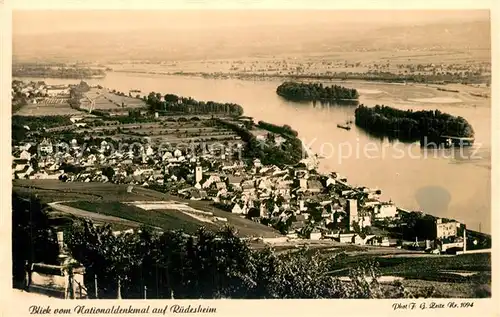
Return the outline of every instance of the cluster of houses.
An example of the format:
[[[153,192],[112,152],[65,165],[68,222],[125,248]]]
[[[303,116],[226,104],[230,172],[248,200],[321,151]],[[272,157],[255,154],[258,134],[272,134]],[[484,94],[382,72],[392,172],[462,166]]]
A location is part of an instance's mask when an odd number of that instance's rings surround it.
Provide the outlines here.
[[[204,199],[211,200],[221,208],[250,219],[275,225],[279,223],[288,224],[285,232],[292,236],[322,237],[333,232],[342,233],[354,232],[353,225],[358,231],[371,226],[373,221],[382,218],[393,218],[398,216],[396,206],[390,202],[379,202],[377,193],[366,188],[358,189],[352,188],[335,173],[328,175],[321,175],[305,163],[294,167],[264,166],[257,158],[249,163],[236,158],[229,153],[214,153],[219,149],[212,149],[208,152],[196,154],[177,149],[170,151],[160,151],[151,144],[145,144],[140,152],[129,150],[109,152],[110,145],[104,140],[99,146],[84,147],[74,140],[68,145],[54,143],[50,140],[44,139],[37,145],[28,143],[14,147],[12,175],[12,179],[57,179],[62,181],[97,182],[110,182],[143,186],[155,186],[165,188],[187,199],[198,200]],[[367,198],[360,202],[360,196]],[[313,230],[303,230],[307,227]]]
[[[230,154],[231,149],[212,149],[199,154],[181,149],[162,150],[146,142],[140,150],[129,149],[110,151],[112,146],[103,140],[100,145],[84,146],[73,140],[68,144],[58,144],[44,138],[38,145],[27,143],[13,147],[12,179],[51,179],[69,182],[109,182],[142,186],[165,190],[190,200],[211,200],[217,207],[251,220],[274,227],[282,232],[285,238],[332,239],[340,242],[364,245],[395,246],[398,241],[389,238],[387,232],[377,229],[382,221],[385,226],[395,226],[400,215],[399,210],[392,202],[379,201],[380,191],[363,187],[356,188],[348,184],[346,179],[335,173],[319,174],[307,160],[295,166],[280,167],[263,165],[259,160],[245,161]],[[456,225],[438,223],[439,245],[423,245],[426,249],[439,247],[442,252],[449,247],[457,247],[460,242]]]
[[[62,96],[67,97],[70,92],[70,87],[67,85],[46,85],[43,81],[35,82],[25,82],[16,80],[12,82],[11,93],[11,99],[13,100],[20,95],[29,100],[33,103],[37,103],[37,98],[46,97],[51,97]]]

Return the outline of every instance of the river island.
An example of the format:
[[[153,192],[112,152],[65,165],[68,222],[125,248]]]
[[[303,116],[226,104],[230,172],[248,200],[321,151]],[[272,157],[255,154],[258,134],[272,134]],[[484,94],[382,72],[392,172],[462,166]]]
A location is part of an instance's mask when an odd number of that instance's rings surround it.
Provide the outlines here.
[[[353,100],[357,100],[359,96],[358,92],[354,89],[346,88],[339,85],[325,86],[321,83],[304,83],[287,81],[278,86],[276,90],[277,94],[289,100],[296,101],[332,101]]]
[[[456,117],[438,110],[423,110],[419,111],[407,110],[406,111],[382,105],[378,105],[371,107],[360,105],[355,111],[355,124],[361,128],[373,134],[395,138],[405,141],[411,142],[419,140],[422,146],[427,146],[431,144],[444,144],[445,146],[460,145],[471,145],[474,141],[474,130],[467,120],[460,116]]]

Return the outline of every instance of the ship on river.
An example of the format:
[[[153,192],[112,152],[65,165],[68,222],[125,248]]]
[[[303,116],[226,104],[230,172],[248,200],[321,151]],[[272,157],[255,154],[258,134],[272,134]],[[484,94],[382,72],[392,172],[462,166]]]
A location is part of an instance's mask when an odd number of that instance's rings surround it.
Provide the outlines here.
[[[421,146],[435,146],[437,142],[441,146],[446,148],[457,147],[465,147],[473,145],[475,140],[474,137],[461,137],[444,135],[437,138],[429,139],[425,138],[421,138],[420,142]]]
[[[441,136],[441,140],[442,144],[446,147],[467,146],[472,146],[474,142],[474,138],[472,137],[463,137],[445,136]]]
[[[337,124],[337,127],[342,129],[349,130],[351,129],[351,126],[350,126],[352,122],[352,120],[349,121],[349,120],[344,124]]]

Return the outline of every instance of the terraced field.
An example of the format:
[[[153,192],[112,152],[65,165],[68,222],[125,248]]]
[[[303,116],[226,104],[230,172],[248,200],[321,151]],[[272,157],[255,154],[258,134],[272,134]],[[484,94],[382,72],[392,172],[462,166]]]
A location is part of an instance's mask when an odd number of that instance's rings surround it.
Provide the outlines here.
[[[144,108],[147,106],[143,100],[126,96],[120,96],[104,89],[92,88],[89,92],[87,92],[85,96],[95,101],[95,109],[102,110],[110,110],[129,109],[133,109]],[[81,108],[88,109],[91,103],[87,98],[80,99]]]
[[[76,132],[98,134],[105,134],[115,140],[135,138],[141,138],[148,137],[154,143],[164,143],[176,144],[183,143],[198,143],[202,142],[208,144],[226,142],[233,144],[239,143],[243,144],[237,134],[230,130],[219,127],[205,126],[204,121],[184,122],[169,122],[165,121],[161,122],[157,121],[158,122],[126,124],[114,124],[110,126],[87,127],[75,130]]]
[[[121,185],[106,183],[87,183],[79,182],[65,183],[55,180],[13,180],[13,190],[24,196],[36,193],[43,203],[55,203],[64,207],[56,209],[60,214],[65,212],[65,206],[72,208],[70,215],[74,217],[88,217],[100,223],[108,221],[114,225],[118,225],[122,228],[132,228],[142,225],[160,228],[164,230],[175,229],[183,229],[191,233],[202,226],[212,229],[220,228],[226,225],[233,226],[243,237],[266,237],[270,238],[281,236],[278,232],[271,228],[233,214],[214,208],[210,201],[198,201],[184,200],[174,196],[147,189],[139,186],[134,186],[131,192],[127,191],[129,185]],[[210,213],[217,217],[226,218],[228,222],[206,221],[198,217],[193,217],[186,208],[181,206],[187,206],[206,213]],[[166,208],[160,206],[156,209],[146,210],[133,203],[138,201],[153,203],[162,202],[169,203],[170,207]]]

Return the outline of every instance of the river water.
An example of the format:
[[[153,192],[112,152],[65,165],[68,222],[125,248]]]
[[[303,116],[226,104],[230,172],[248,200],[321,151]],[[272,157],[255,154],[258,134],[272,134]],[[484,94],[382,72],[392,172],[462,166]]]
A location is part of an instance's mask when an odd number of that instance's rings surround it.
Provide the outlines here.
[[[491,143],[490,130],[491,114],[490,99],[470,99],[470,95],[438,91],[432,87],[361,82],[342,82],[343,86],[359,89],[361,103],[368,105],[382,104],[403,109],[434,109],[467,119],[474,129],[476,141],[473,147],[468,149],[424,150],[417,144],[405,144],[371,136],[353,125],[350,131],[337,128],[338,124],[354,118],[355,106],[340,106],[290,102],[276,95],[275,90],[280,81],[257,81],[230,79],[207,79],[194,77],[117,73],[110,72],[105,79],[87,81],[92,85],[97,84],[127,93],[131,89],[140,89],[144,95],[151,91],[175,94],[200,100],[238,103],[244,107],[245,115],[276,124],[287,124],[296,130],[305,144],[322,157],[319,169],[324,172],[335,171],[348,178],[350,184],[382,189],[382,199],[394,201],[401,209],[420,210],[437,216],[453,218],[465,223],[471,229],[491,233],[491,196],[490,192],[491,156]],[[44,81],[49,84],[76,83],[78,80],[44,79],[31,79]]]

